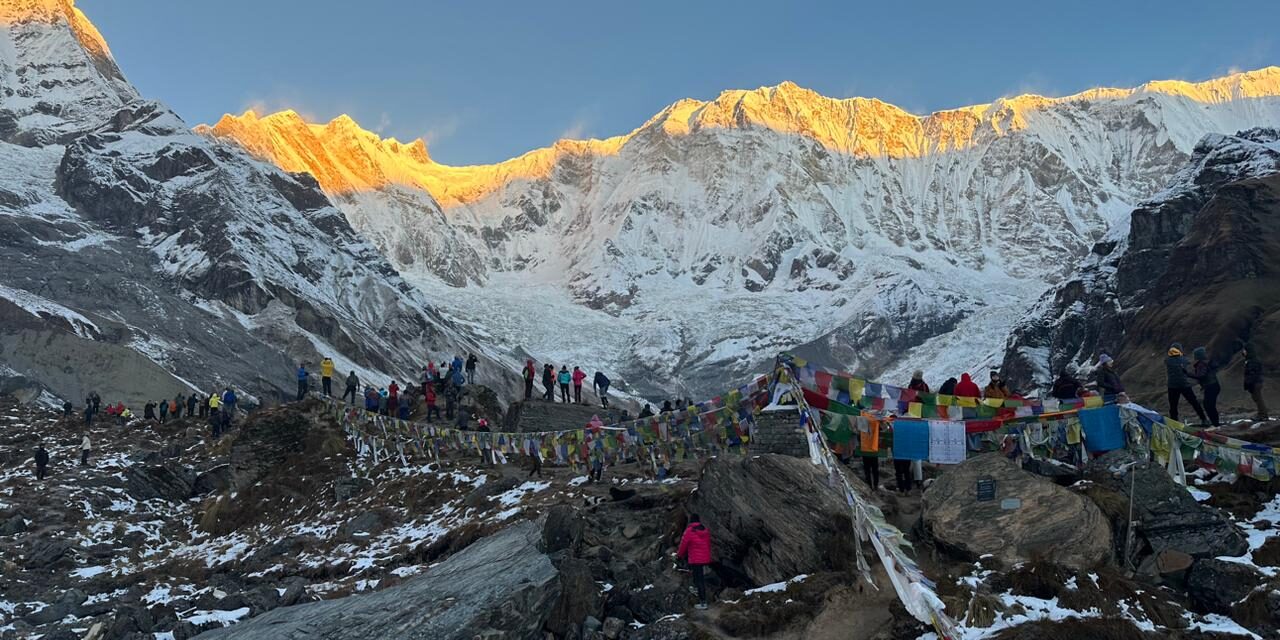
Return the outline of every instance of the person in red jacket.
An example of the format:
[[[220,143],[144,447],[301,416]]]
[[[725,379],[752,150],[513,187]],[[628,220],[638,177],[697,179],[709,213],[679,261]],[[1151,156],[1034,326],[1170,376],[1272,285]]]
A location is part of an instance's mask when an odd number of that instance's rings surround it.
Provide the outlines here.
[[[958,397],[966,397],[977,398],[981,397],[981,391],[968,373],[962,374],[960,382],[956,384],[954,395]]]
[[[706,566],[711,563],[711,539],[709,531],[700,521],[699,516],[692,513],[689,518],[689,524],[682,536],[677,553],[678,558],[686,559],[690,567],[699,602],[696,606],[697,609],[707,609],[707,602],[704,571]]]
[[[389,415],[394,415],[394,411],[390,411],[390,407],[399,407],[398,396],[400,389],[399,385],[393,380],[387,389],[388,393],[388,401]]]
[[[588,375],[577,366],[575,366],[572,375],[572,380],[574,388],[574,400],[575,404],[582,404],[581,395],[583,382]]]

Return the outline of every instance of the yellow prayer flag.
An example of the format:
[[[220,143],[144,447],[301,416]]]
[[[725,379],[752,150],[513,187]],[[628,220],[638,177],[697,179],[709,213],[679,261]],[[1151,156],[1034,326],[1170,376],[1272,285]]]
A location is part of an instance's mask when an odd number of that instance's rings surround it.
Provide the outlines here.
[[[977,407],[977,398],[957,396],[956,399],[958,406],[965,407]]]
[[[917,402],[912,402],[908,404],[908,416],[918,418],[922,417],[922,413],[923,403]]]
[[[989,407],[999,408],[1003,407],[1004,401],[1002,398],[987,398],[983,400],[983,404]]]
[[[1095,396],[1089,396],[1084,398],[1084,408],[1094,408],[1104,406],[1104,400],[1102,396],[1093,395]]]
[[[856,403],[863,395],[865,383],[865,380],[854,378],[851,379],[849,384],[850,388],[849,393],[851,402]]]
[[[938,394],[936,397],[937,398],[936,403],[940,406],[952,406],[955,400],[955,396],[951,395]]]

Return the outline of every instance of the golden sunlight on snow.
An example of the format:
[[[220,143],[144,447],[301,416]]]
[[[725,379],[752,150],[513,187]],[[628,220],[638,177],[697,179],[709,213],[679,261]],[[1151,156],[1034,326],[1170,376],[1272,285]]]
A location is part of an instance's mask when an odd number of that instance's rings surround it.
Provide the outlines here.
[[[422,139],[405,144],[364,130],[345,114],[324,125],[308,123],[292,110],[261,117],[250,110],[239,116],[225,115],[216,125],[196,127],[199,133],[234,140],[258,156],[291,171],[312,173],[329,194],[343,194],[400,185],[424,189],[444,207],[472,202],[503,188],[513,181],[546,179],[559,161],[567,157],[591,158],[619,153],[632,138],[642,135],[684,136],[703,130],[761,127],[810,139],[830,150],[859,157],[916,158],[963,149],[1026,128],[1029,120],[1055,104],[1138,99],[1150,94],[1180,97],[1207,104],[1247,98],[1280,95],[1280,67],[1270,67],[1202,82],[1158,81],[1133,89],[1098,88],[1058,99],[1028,94],[921,116],[872,98],[832,99],[789,82],[754,90],[726,91],[710,102],[687,99],[674,103],[632,133],[603,140],[566,140],[493,165],[454,167],[433,162]]]

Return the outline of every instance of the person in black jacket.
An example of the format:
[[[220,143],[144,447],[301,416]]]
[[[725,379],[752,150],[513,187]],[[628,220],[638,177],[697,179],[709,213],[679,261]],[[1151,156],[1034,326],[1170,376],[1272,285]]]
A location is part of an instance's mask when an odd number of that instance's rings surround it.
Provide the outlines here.
[[[36,475],[36,480],[43,480],[47,472],[47,468],[50,458],[49,454],[42,443],[40,443],[35,453]]]
[[[477,356],[474,354],[470,354],[465,364],[465,368],[467,381],[468,384],[475,384],[475,373],[478,360]]]
[[[1217,374],[1220,367],[1219,363],[1209,358],[1206,347],[1198,347],[1193,352],[1193,362],[1189,375],[1199,383],[1203,394],[1203,406],[1212,426],[1216,427],[1220,426],[1220,418],[1217,406],[1217,400],[1221,390]]]
[[[1193,392],[1189,379],[1188,372],[1189,365],[1183,353],[1181,344],[1175,342],[1169,348],[1165,364],[1167,377],[1168,397],[1170,412],[1169,416],[1175,421],[1179,420],[1179,398],[1185,398],[1195,411],[1203,425],[1207,420],[1204,410]]]
[[[1245,357],[1243,387],[1251,396],[1257,408],[1256,421],[1265,421],[1269,418],[1268,410],[1263,397],[1263,366],[1251,345],[1246,345],[1243,352]]]
[[[1064,369],[1053,385],[1051,393],[1052,397],[1061,400],[1074,400],[1079,398],[1083,387],[1068,371]]]
[[[1104,353],[1099,356],[1098,365],[1094,372],[1095,382],[1100,393],[1105,396],[1117,395],[1124,392],[1124,387],[1119,375],[1115,370],[1114,360],[1108,355]]]
[[[593,389],[598,395],[602,403],[602,407],[607,409],[609,407],[607,395],[611,380],[600,371],[596,371],[593,378]]]
[[[958,385],[958,380],[953,377],[947,379],[938,390],[938,395],[954,395],[956,386]]]

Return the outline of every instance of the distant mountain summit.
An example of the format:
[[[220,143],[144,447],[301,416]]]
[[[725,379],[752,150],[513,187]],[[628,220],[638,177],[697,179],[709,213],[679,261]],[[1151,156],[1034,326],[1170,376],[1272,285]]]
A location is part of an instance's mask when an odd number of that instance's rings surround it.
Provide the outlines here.
[[[134,402],[229,385],[263,398],[292,393],[296,365],[332,355],[343,373],[354,369],[372,385],[413,378],[427,358],[474,351],[487,358],[489,384],[515,383],[516,362],[475,342],[468,331],[443,316],[352,228],[309,175],[292,175],[237,149],[200,137],[163,104],[142,100],[120,71],[96,28],[68,1],[7,0],[0,4],[0,263],[0,390],[79,400],[94,389],[106,400]]]
[[[326,125],[306,123],[295,114],[227,116],[201,133],[238,144],[290,171],[309,171],[350,220],[398,268],[453,312],[485,326],[497,343],[553,359],[599,363],[627,379],[648,381],[652,391],[712,390],[719,381],[758,370],[778,349],[795,348],[868,374],[901,378],[918,365],[935,379],[1000,363],[1008,330],[1048,286],[1061,280],[1117,220],[1165,186],[1203,136],[1280,122],[1280,68],[1271,67],[1197,83],[1161,81],[1130,89],[1095,89],[1065,97],[1021,96],[920,116],[875,99],[831,99],[789,83],[748,91],[726,91],[712,101],[680,100],[628,134],[604,140],[564,141],[494,165],[453,167],[434,162],[424,144],[384,140],[342,117]]]

